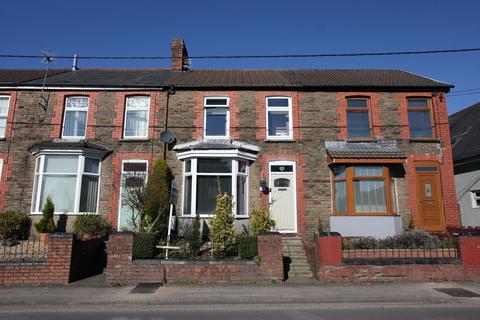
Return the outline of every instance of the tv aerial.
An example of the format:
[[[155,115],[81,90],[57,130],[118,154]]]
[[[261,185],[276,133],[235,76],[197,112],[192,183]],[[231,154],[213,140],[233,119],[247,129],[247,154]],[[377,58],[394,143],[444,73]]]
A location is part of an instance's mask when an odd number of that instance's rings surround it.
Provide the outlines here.
[[[43,53],[42,51],[42,57],[43,55],[42,62],[46,64],[43,82],[41,92],[40,100],[38,103],[43,109],[45,112],[47,111],[50,94],[50,92],[45,96],[44,92],[45,90],[46,83],[48,76],[49,64],[54,61],[53,55],[49,53],[44,51]]]

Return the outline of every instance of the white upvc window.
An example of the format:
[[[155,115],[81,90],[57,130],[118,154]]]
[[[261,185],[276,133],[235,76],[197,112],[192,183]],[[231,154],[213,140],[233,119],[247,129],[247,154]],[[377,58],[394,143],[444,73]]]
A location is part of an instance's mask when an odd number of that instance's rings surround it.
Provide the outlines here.
[[[2,179],[3,165],[3,159],[0,159],[0,183]]]
[[[41,213],[47,198],[50,197],[55,207],[55,213],[79,214],[80,213],[98,213],[98,203],[101,163],[100,158],[87,156],[81,154],[69,153],[52,153],[40,155],[36,158],[34,186],[32,200],[32,213]]]
[[[128,96],[126,99],[125,111],[124,128],[123,136],[127,139],[147,139],[148,137],[149,118],[150,102],[150,96]]]
[[[10,99],[10,96],[4,95],[0,95],[0,138],[5,138],[6,128],[8,115]]]
[[[248,217],[248,174],[249,166],[247,160],[227,157],[220,158],[204,157],[191,158],[184,161],[183,199],[183,216],[194,216],[197,214],[203,217],[209,217],[214,213],[216,202],[216,196],[220,193],[227,192],[232,198],[233,202],[233,206],[232,210],[236,217]]]
[[[210,96],[204,98],[204,138],[229,138],[229,124],[230,120],[229,103],[229,97],[217,96]]]
[[[291,101],[291,97],[274,96],[276,97],[266,97],[266,131],[268,140],[286,140],[293,139],[292,107]]]
[[[65,99],[64,118],[63,123],[62,138],[67,139],[84,139],[86,134],[87,120],[88,108],[89,102],[89,98],[84,96],[70,96]]]
[[[480,208],[480,190],[473,190],[475,191],[471,191],[472,204],[472,208]]]

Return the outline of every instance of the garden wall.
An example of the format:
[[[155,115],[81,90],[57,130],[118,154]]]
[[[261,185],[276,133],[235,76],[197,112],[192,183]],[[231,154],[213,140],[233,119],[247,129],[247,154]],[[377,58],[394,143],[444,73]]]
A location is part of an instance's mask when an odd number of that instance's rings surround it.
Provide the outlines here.
[[[230,281],[283,281],[283,259],[281,235],[277,233],[262,234],[258,236],[258,255],[262,258],[258,265],[253,261],[239,260],[241,261],[221,260],[168,260],[154,259],[132,260],[133,233],[122,232],[111,234],[107,246],[107,258],[106,280],[109,285],[128,285],[145,282],[203,281],[207,282]]]
[[[459,256],[460,260],[459,264],[410,264],[362,265],[345,265],[342,258],[341,237],[334,236],[332,237],[319,237],[315,242],[311,242],[307,244],[310,259],[313,265],[318,280],[325,283],[338,282],[380,282],[404,280],[407,281],[429,281],[433,280],[442,281],[450,281],[473,280],[480,279],[480,237],[459,237]]]
[[[105,251],[103,250],[104,242],[100,240],[91,240],[85,241],[75,239],[74,234],[64,233],[57,233],[48,235],[47,245],[47,253],[45,258],[37,259],[28,261],[19,259],[15,261],[4,262],[0,262],[0,285],[33,284],[65,284],[89,276],[103,272],[102,262],[104,258]]]

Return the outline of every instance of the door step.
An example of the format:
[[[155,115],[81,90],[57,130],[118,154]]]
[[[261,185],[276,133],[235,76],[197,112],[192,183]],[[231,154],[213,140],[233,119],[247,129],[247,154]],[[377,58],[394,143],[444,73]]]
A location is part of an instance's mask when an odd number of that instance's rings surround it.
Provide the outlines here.
[[[287,273],[287,279],[304,279],[314,279],[314,276],[309,265],[305,249],[303,243],[302,238],[298,237],[283,237],[282,240],[283,254],[285,258],[287,258],[287,263],[285,266]]]

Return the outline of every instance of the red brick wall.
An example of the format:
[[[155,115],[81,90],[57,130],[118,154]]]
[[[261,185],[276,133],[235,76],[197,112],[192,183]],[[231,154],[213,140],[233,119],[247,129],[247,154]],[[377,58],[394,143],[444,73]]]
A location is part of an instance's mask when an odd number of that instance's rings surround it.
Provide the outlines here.
[[[0,284],[68,284],[70,279],[71,262],[73,242],[73,234],[50,234],[48,240],[48,251],[46,261],[40,262],[26,262],[4,263],[0,263]]]
[[[403,265],[342,265],[341,237],[319,237],[317,244],[317,260],[313,262],[316,270],[318,280],[322,282],[379,282],[405,280],[410,281],[429,281],[433,280],[442,281],[455,281],[480,279],[480,237],[460,237],[459,242],[459,250],[462,264],[454,264],[422,265],[411,264]]]
[[[204,261],[170,260],[151,259],[147,260],[132,260],[133,233],[115,233],[110,236],[107,246],[107,252],[108,256],[106,274],[107,284],[119,284],[123,285],[134,284],[141,282],[180,281],[178,280],[211,282],[220,281],[283,281],[283,261],[281,236],[277,234],[259,235],[258,253],[261,258],[260,266],[251,261]]]

